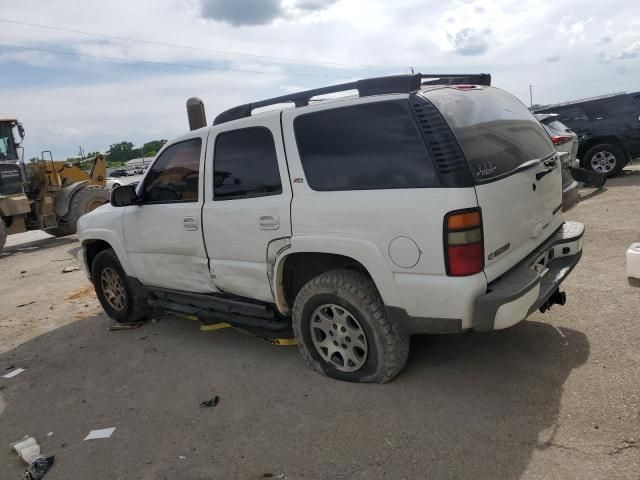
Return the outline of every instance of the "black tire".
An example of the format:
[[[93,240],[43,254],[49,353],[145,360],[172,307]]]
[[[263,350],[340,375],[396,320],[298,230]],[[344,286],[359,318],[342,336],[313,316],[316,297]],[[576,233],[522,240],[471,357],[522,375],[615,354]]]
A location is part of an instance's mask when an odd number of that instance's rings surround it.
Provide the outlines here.
[[[0,220],[0,249],[1,251],[4,246],[8,235],[5,223],[1,218]]]
[[[611,144],[601,144],[593,147],[587,151],[584,160],[584,165],[586,169],[606,175],[607,179],[613,177],[620,173],[626,164],[627,160],[623,150],[618,146]],[[604,166],[603,162],[608,164]]]
[[[312,369],[337,379],[347,381],[385,383],[391,380],[404,368],[409,352],[409,336],[401,334],[396,325],[386,317],[383,301],[370,277],[363,272],[347,269],[336,269],[321,274],[309,281],[298,294],[295,300],[293,310],[293,329],[300,352]],[[367,351],[363,365],[354,371],[343,371],[327,361],[320,353],[313,343],[311,326],[313,314],[329,303],[348,312],[348,318],[355,319],[366,337]],[[315,327],[313,335],[318,335]],[[341,348],[335,342],[336,348]]]
[[[63,218],[59,220],[57,227],[48,230],[48,232],[57,237],[69,235],[76,233],[77,229],[77,221],[83,215],[110,201],[110,192],[105,188],[95,185],[89,185],[82,188],[73,195],[71,201],[67,215]]]
[[[151,309],[147,302],[147,296],[143,289],[131,283],[123,270],[115,253],[112,249],[108,249],[102,251],[97,254],[92,263],[91,272],[92,281],[98,298],[104,310],[108,316],[118,323],[137,323],[146,320],[150,314]],[[115,274],[121,283],[122,299],[122,308],[116,308],[113,298],[105,288],[106,283],[105,279],[113,274]],[[108,271],[108,275],[105,275],[105,271]]]

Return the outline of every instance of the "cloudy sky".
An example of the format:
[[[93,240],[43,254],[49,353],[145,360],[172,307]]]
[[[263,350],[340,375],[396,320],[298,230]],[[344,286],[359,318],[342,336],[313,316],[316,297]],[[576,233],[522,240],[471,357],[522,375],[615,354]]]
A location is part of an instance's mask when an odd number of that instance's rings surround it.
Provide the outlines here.
[[[529,103],[529,84],[533,85],[534,103],[549,103],[619,91],[640,91],[640,3],[636,0],[610,0],[603,2],[572,0],[480,0],[476,1],[352,0],[142,0],[80,1],[0,0],[0,117],[19,117],[28,132],[24,143],[27,158],[49,148],[58,159],[77,154],[78,149],[106,151],[111,143],[128,140],[138,145],[151,139],[175,137],[188,129],[184,104],[189,96],[200,96],[205,102],[210,122],[219,111],[237,104],[362,77],[408,72],[410,67],[423,72],[490,72],[494,83]]]

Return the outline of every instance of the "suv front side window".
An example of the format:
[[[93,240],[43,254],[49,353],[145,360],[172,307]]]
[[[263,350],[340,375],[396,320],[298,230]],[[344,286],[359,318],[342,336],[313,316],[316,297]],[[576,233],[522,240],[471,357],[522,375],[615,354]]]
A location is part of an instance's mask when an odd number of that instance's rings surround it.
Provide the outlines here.
[[[214,200],[226,200],[282,194],[282,187],[274,140],[271,131],[265,127],[250,127],[241,129],[224,132],[218,135],[215,142],[214,165]]]
[[[199,198],[198,194],[200,157],[202,141],[199,137],[171,145],[161,154],[151,167],[145,179],[143,190],[143,203],[168,203],[197,202]]]

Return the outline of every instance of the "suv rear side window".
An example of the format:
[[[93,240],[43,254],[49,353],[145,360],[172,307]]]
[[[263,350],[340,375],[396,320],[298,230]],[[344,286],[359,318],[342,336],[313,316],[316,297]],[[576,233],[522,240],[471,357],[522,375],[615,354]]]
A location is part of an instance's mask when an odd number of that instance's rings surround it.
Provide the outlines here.
[[[583,107],[576,105],[577,106],[564,107],[558,110],[557,112],[561,121],[565,123],[569,123],[586,122],[590,121],[589,117]]]
[[[224,200],[282,194],[282,188],[277,158],[273,136],[270,130],[264,127],[251,127],[222,133],[216,138],[214,158],[214,199],[219,200]]]
[[[466,91],[450,88],[443,88],[426,91],[423,95],[436,106],[454,132],[461,146],[476,181],[485,181],[495,179],[509,174],[528,161],[545,158],[557,152],[548,135],[540,123],[518,99],[503,91],[489,86]]]
[[[412,118],[407,102],[398,101],[372,103],[326,110],[300,115],[294,121],[296,140],[302,164],[308,183],[312,189],[320,191],[411,188],[431,187],[439,185],[437,176],[423,141]]]
[[[143,193],[144,203],[153,203],[198,202],[200,154],[202,142],[199,137],[174,144],[163,151],[151,167],[145,179]]]

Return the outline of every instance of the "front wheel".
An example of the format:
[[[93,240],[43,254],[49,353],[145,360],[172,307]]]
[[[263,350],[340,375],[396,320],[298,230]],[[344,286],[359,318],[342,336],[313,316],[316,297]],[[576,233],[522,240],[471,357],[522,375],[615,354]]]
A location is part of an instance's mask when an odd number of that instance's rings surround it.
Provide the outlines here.
[[[401,334],[395,324],[386,317],[383,302],[375,286],[369,276],[362,272],[348,269],[337,269],[320,274],[305,285],[295,299],[293,311],[293,327],[298,346],[303,356],[311,368],[336,379],[348,381],[385,383],[394,378],[404,367],[409,353],[409,336]]]
[[[585,155],[585,164],[586,168],[601,174],[605,175],[610,178],[615,176],[622,170],[626,163],[625,155],[622,149],[615,145],[609,144],[603,144],[590,148]]]
[[[145,320],[151,311],[147,303],[146,295],[137,287],[130,282],[120,264],[115,253],[111,248],[98,253],[92,263],[91,274],[96,294],[103,308],[109,317],[119,323],[135,323]]]

